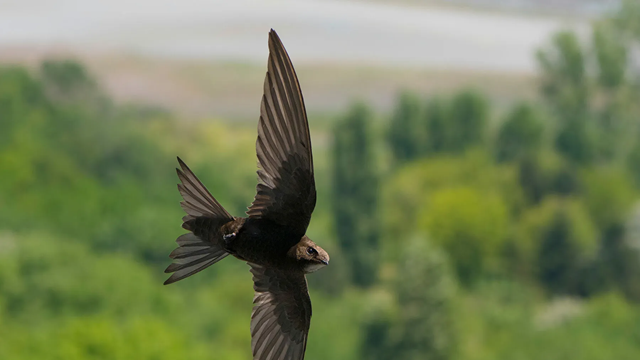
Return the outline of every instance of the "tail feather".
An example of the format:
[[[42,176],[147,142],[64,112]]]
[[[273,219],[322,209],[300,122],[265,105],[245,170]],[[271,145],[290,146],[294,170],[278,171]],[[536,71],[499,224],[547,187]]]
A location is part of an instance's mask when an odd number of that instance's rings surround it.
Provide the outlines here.
[[[181,183],[178,188],[184,200],[180,204],[187,214],[183,219],[183,227],[192,232],[179,236],[176,241],[179,246],[168,256],[174,261],[166,268],[165,273],[173,273],[163,284],[170,284],[190,276],[214,264],[229,255],[219,243],[222,239],[221,226],[234,219],[217,201],[209,192],[182,160],[178,158],[181,169],[176,170]]]
[[[212,265],[230,255],[219,246],[215,246],[210,242],[204,242],[198,238],[194,233],[188,233],[178,237],[178,242],[183,244],[172,252],[170,256],[174,261],[166,268],[165,273],[174,273],[163,283],[166,285],[176,282],[192,275]]]
[[[211,247],[207,244],[203,245],[183,246],[175,249],[169,256],[172,259],[182,259],[193,256],[197,255],[206,254],[211,252]]]

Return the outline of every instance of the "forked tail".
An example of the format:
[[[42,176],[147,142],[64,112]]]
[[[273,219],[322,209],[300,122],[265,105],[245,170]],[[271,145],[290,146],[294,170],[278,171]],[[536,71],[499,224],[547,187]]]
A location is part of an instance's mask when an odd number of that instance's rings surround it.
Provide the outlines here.
[[[183,228],[192,232],[177,237],[178,247],[169,255],[174,261],[167,268],[164,273],[174,273],[163,283],[166,285],[181,280],[194,274],[225,258],[229,254],[221,246],[222,237],[221,226],[234,219],[216,200],[182,160],[178,158],[181,169],[177,169],[177,173],[181,182],[178,188],[184,200],[180,204],[187,214],[183,218]]]

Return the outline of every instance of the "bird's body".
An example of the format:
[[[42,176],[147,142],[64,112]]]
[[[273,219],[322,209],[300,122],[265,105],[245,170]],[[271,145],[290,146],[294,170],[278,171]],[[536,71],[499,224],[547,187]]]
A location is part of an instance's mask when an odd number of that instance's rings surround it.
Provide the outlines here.
[[[271,221],[263,219],[242,218],[238,218],[222,228],[225,235],[230,237],[228,243],[224,245],[226,250],[231,254],[242,260],[261,265],[266,266],[283,269],[289,269],[296,266],[298,262],[287,254],[290,249],[301,241],[301,237],[291,233],[287,228]]]
[[[164,271],[173,274],[164,284],[169,284],[186,278],[231,255],[249,264],[253,275],[255,295],[251,324],[252,346],[254,360],[303,360],[311,316],[311,306],[305,275],[315,271],[328,264],[329,255],[305,235],[316,201],[316,196],[310,136],[304,103],[296,75],[288,55],[276,33],[272,30],[269,37],[270,52],[262,102],[256,147],[259,163],[257,193],[247,213],[248,217],[232,217],[215,199],[182,160],[178,159],[180,166],[178,176],[181,182],[178,187],[184,200],[181,205],[187,214],[183,219],[183,228],[191,232],[177,238],[178,247],[170,255],[174,262]]]

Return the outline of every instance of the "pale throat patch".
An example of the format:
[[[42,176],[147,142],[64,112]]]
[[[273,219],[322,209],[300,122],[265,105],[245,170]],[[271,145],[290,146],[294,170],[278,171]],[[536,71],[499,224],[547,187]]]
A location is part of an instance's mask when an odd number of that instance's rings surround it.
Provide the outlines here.
[[[327,265],[322,263],[310,262],[305,265],[304,270],[307,273],[311,273],[316,271],[322,268]]]

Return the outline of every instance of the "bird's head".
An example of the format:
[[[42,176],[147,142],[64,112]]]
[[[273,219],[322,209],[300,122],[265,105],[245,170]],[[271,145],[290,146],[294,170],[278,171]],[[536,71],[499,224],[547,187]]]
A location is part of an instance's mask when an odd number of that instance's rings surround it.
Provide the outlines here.
[[[305,273],[312,273],[327,265],[328,265],[330,258],[327,252],[315,243],[305,235],[289,252],[289,255],[295,258],[302,266]]]

